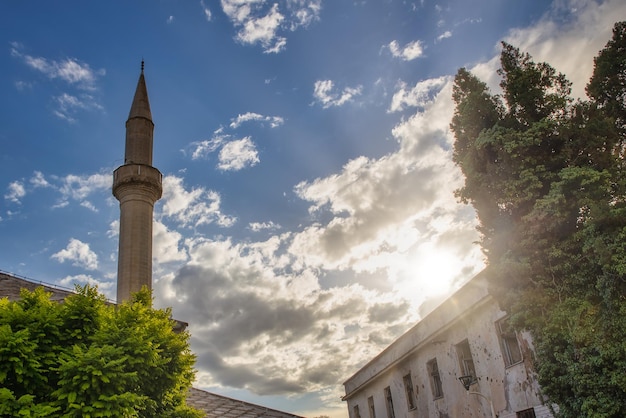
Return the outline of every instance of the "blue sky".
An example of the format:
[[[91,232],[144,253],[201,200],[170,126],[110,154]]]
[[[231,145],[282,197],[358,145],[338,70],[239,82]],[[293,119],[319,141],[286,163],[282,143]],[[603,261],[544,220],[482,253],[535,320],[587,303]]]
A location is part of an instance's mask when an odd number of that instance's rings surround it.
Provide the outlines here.
[[[610,38],[613,22],[626,19],[626,6],[620,0],[491,1],[203,0],[139,0],[131,1],[0,2],[0,270],[67,287],[77,283],[95,283],[111,299],[115,294],[118,204],[111,194],[112,171],[124,162],[124,128],[143,58],[154,124],[154,164],[164,175],[164,196],[155,206],[154,269],[155,305],[172,307],[177,318],[189,322],[198,371],[196,386],[222,394],[308,416],[346,417],[342,382],[408,328],[447,294],[483,268],[472,209],[457,202],[452,194],[463,182],[451,159],[451,80],[458,68],[465,65],[497,91],[498,42],[506,40],[562,71],[574,82],[574,94],[582,97],[596,54]]]

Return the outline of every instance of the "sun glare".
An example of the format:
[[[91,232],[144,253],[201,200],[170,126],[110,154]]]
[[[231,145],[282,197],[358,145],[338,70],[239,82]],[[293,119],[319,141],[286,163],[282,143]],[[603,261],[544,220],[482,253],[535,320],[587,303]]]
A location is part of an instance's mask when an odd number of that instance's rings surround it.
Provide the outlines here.
[[[441,296],[451,291],[451,287],[455,279],[460,273],[462,268],[462,264],[458,258],[448,250],[439,248],[429,243],[420,246],[417,250],[407,257],[406,262],[401,275],[399,286],[402,293],[419,304],[429,298]]]

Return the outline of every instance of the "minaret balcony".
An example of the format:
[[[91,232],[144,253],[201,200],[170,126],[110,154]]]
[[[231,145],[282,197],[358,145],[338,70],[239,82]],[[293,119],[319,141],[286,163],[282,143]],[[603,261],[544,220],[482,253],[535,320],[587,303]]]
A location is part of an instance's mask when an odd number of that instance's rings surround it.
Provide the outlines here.
[[[162,197],[162,175],[159,170],[149,165],[139,164],[126,164],[117,168],[113,174],[113,195],[121,202],[124,197],[130,195],[141,196],[153,203]]]

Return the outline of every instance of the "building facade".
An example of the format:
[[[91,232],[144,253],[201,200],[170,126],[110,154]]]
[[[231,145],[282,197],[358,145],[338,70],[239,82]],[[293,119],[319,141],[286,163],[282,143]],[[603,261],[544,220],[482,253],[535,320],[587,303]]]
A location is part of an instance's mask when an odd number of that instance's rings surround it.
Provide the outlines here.
[[[351,418],[390,418],[429,417],[452,418],[461,417],[540,418],[553,417],[542,396],[532,368],[533,345],[529,334],[514,332],[509,326],[506,315],[488,293],[486,280],[479,274],[430,313],[345,382],[345,397]],[[462,377],[470,387],[466,390],[459,378]]]

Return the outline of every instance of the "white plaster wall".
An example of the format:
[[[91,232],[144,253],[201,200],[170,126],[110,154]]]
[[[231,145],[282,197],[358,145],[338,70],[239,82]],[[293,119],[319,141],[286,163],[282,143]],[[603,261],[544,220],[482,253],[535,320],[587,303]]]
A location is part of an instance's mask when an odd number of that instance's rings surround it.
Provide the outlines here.
[[[413,417],[453,418],[460,417],[487,417],[491,415],[489,403],[479,396],[468,394],[458,380],[462,374],[455,346],[467,338],[469,343],[478,381],[470,390],[479,392],[492,400],[496,414],[500,417],[515,417],[515,412],[534,407],[538,417],[550,417],[549,411],[543,405],[538,386],[532,373],[531,362],[532,343],[528,334],[524,333],[517,335],[525,358],[521,363],[505,367],[495,323],[505,315],[491,298],[487,296],[468,299],[464,302],[475,302],[470,306],[465,306],[466,312],[433,311],[438,329],[434,330],[427,324],[414,327],[345,383],[350,417],[355,418],[353,405],[358,404],[361,418],[370,418],[367,398],[373,395],[376,409],[376,418],[388,418],[383,388],[390,386],[396,418]],[[441,399],[433,399],[427,364],[433,358],[437,359],[444,395]],[[417,409],[409,411],[402,377],[410,372],[416,393]],[[449,318],[447,324],[441,319],[445,317]],[[431,320],[430,314],[422,322]]]

